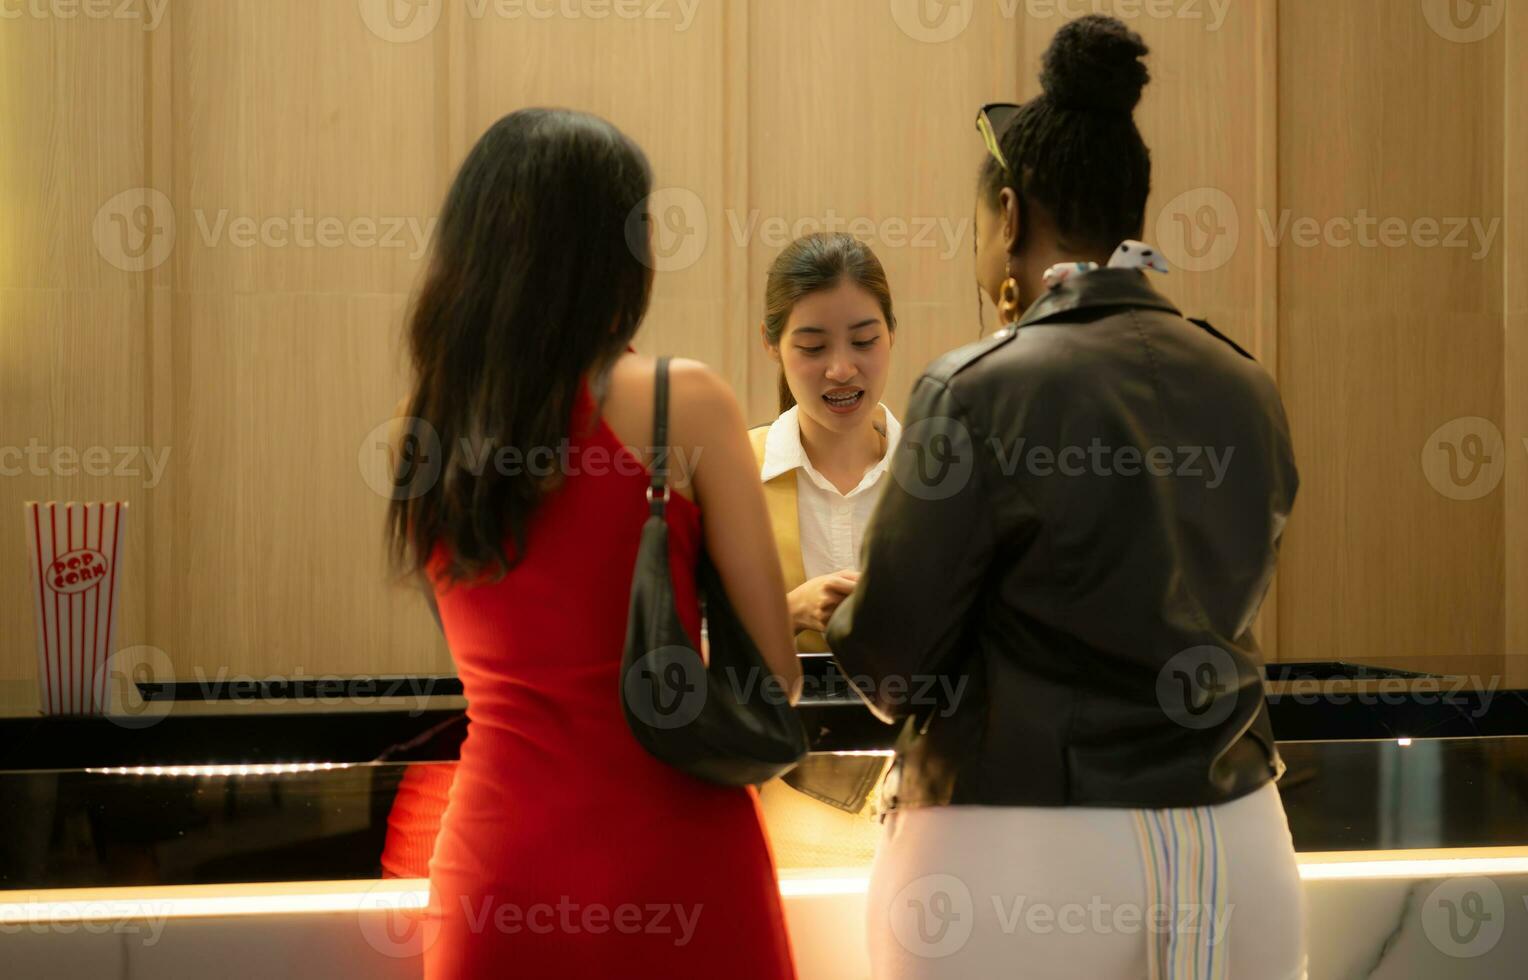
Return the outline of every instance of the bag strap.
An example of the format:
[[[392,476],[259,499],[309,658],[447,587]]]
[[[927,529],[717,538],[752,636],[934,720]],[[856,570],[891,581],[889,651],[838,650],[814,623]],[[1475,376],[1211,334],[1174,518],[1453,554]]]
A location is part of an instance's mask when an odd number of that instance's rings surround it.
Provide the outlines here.
[[[667,484],[668,444],[668,395],[669,357],[665,356],[657,359],[654,386],[654,412],[653,421],[651,481],[646,494],[652,516],[663,517],[670,494]]]

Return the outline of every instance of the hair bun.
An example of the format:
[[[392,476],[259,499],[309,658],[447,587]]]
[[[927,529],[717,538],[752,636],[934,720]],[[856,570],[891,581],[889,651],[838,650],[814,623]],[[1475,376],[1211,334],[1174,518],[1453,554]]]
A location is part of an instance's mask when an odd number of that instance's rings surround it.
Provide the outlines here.
[[[1130,114],[1141,99],[1142,90],[1151,76],[1141,60],[1149,51],[1140,36],[1116,18],[1092,13],[1069,22],[1057,32],[1044,56],[1040,80],[1045,95],[1057,108]]]

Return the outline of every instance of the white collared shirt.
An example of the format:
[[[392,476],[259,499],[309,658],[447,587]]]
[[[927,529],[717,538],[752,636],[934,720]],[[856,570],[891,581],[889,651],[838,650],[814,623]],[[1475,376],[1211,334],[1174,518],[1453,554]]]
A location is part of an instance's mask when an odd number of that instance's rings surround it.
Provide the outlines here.
[[[793,469],[799,468],[797,483],[799,534],[804,574],[809,579],[847,568],[858,568],[860,546],[883,481],[887,476],[890,459],[901,433],[900,423],[882,403],[885,415],[887,451],[881,459],[866,471],[859,484],[847,494],[843,494],[810,463],[801,441],[797,406],[791,407],[772,423],[766,436],[761,480],[767,482]]]

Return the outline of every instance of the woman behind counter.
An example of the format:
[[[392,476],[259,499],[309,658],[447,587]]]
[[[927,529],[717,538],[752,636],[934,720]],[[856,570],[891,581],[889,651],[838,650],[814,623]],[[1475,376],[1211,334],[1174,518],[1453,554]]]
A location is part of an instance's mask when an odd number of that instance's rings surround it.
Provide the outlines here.
[[[857,549],[886,471],[886,456],[901,432],[898,421],[880,400],[886,384],[896,326],[884,268],[868,246],[846,234],[814,234],[797,239],[779,254],[767,275],[765,317],[760,329],[767,354],[780,365],[779,394],[780,414],[773,423],[750,431],[766,492],[787,581],[787,599],[800,652],[827,652],[822,633],[834,610],[858,580]],[[795,511],[778,509],[788,501]]]
[[[887,381],[896,324],[889,287],[882,265],[868,246],[849,235],[819,233],[796,239],[779,254],[768,272],[761,336],[768,355],[779,364],[779,416],[773,423],[750,430],[788,591],[787,597],[799,653],[826,653],[822,629],[857,582],[859,545],[887,473],[887,460],[900,435],[899,421],[880,400]],[[777,862],[782,867],[865,866],[872,856],[879,829],[866,804],[885,767],[884,758],[813,755],[782,779],[762,787],[760,795]]]

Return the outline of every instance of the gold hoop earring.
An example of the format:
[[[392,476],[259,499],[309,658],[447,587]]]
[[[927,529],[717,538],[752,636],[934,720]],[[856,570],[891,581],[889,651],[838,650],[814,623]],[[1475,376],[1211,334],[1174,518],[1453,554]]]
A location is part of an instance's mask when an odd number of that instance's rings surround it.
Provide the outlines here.
[[[1001,285],[998,304],[998,311],[1001,324],[1005,326],[1017,322],[1021,313],[1018,284],[1015,278],[1010,275]]]

